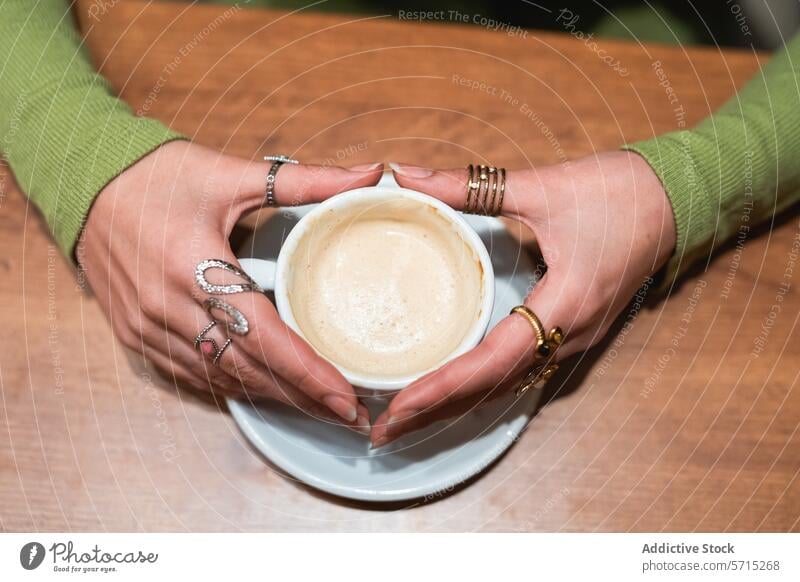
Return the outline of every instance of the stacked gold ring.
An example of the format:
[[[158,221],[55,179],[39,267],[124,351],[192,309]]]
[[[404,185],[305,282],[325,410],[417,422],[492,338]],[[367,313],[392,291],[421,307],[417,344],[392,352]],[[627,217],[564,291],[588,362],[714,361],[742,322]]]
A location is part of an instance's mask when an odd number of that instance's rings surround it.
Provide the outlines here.
[[[467,213],[489,216],[496,216],[501,213],[505,190],[506,178],[506,168],[496,168],[492,166],[468,164],[467,168],[468,174],[466,200],[464,210]]]
[[[521,396],[532,388],[541,389],[558,369],[558,365],[552,361],[558,348],[563,342],[564,337],[561,328],[557,326],[552,328],[549,333],[545,334],[545,328],[536,314],[530,309],[522,304],[513,308],[509,314],[516,313],[524,317],[531,324],[537,339],[534,352],[536,363],[516,390],[516,395]]]

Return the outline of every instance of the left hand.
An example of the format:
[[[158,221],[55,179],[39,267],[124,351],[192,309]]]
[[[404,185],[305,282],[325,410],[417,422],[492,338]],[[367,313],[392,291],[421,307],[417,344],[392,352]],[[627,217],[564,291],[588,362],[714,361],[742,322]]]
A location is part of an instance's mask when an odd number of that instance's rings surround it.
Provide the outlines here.
[[[524,303],[540,317],[546,332],[559,325],[566,337],[556,356],[559,360],[596,344],[647,277],[664,265],[675,249],[676,235],[672,207],[660,181],[645,160],[633,152],[609,152],[558,165],[508,173],[502,214],[532,229],[548,269]],[[533,366],[536,337],[528,321],[516,313],[499,322],[478,347],[413,383],[394,398],[387,410],[374,422],[371,434],[373,447],[381,446],[437,420],[462,415],[488,399],[515,388]],[[405,165],[392,165],[399,185],[429,194],[460,210],[465,203],[467,175],[466,169],[434,170]]]
[[[293,406],[307,414],[363,432],[368,431],[369,413],[344,377],[281,320],[274,306],[263,293],[241,293],[223,296],[226,303],[249,321],[249,330],[231,335],[223,324],[211,327],[204,338],[214,340],[213,351],[197,351],[196,338],[212,319],[224,322],[230,318],[222,312],[209,313],[205,301],[211,295],[199,289],[195,277],[196,265],[203,259],[216,258],[238,266],[236,255],[230,245],[230,232],[242,216],[263,207],[266,177],[271,165],[233,157],[190,142],[174,141],[162,145],[122,172],[99,193],[89,214],[76,256],[119,341],[175,380],[194,389],[237,398],[274,400]],[[353,168],[286,164],[278,171],[274,192],[277,203],[283,206],[319,202],[348,189],[376,184],[382,175],[382,163]],[[220,284],[241,283],[243,279],[217,270],[208,279]],[[215,363],[216,350],[230,338],[232,342]]]

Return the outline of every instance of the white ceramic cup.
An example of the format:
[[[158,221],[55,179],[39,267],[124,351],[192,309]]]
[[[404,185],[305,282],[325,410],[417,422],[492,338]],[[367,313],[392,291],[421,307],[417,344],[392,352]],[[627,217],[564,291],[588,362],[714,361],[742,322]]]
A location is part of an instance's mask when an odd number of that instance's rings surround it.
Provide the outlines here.
[[[452,226],[455,231],[472,250],[482,265],[480,313],[460,344],[450,355],[434,367],[438,367],[475,347],[485,335],[493,309],[495,288],[493,267],[488,252],[477,234],[457,212],[437,199],[415,191],[398,187],[377,186],[357,189],[340,194],[327,200],[305,215],[293,228],[282,245],[277,261],[265,260],[254,258],[239,258],[240,263],[245,272],[263,288],[274,292],[278,312],[283,321],[302,337],[305,337],[294,316],[291,305],[289,284],[294,255],[299,243],[320,216],[329,211],[344,212],[367,201],[373,204],[386,200],[409,199],[435,208]],[[433,370],[422,370],[414,374],[403,377],[384,378],[356,373],[332,362],[348,381],[354,386],[363,389],[360,394],[375,396],[391,394],[407,386],[420,377]]]

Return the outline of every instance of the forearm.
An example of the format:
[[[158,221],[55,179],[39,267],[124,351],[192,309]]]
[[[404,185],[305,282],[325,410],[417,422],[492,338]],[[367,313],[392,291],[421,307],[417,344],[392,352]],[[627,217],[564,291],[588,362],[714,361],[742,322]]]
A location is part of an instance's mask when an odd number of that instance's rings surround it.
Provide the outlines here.
[[[105,81],[95,73],[74,27],[69,3],[65,0],[4,0],[0,5],[0,112],[0,147],[22,188],[42,211],[60,247],[70,257],[94,198],[105,185],[126,168],[166,141],[181,137],[156,121],[135,117],[126,105],[114,97]]]
[[[746,236],[752,226],[767,219],[800,198],[800,37],[795,38],[778,54],[736,95],[717,112],[690,130],[669,133],[654,139],[623,146],[645,158],[662,181],[672,205],[676,223],[677,239],[676,249],[668,264],[666,284],[700,258],[706,257],[716,248],[734,235]]]

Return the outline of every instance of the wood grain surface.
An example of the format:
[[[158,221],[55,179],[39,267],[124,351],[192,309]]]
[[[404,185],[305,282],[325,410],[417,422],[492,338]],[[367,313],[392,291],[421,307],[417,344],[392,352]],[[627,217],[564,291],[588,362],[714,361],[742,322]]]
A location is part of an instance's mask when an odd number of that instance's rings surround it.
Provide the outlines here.
[[[582,358],[575,358],[548,388],[547,401],[518,443],[482,477],[436,501],[375,506],[344,501],[316,492],[277,473],[245,442],[225,408],[177,390],[147,371],[117,344],[95,300],[85,292],[6,168],[0,172],[0,388],[0,528],[4,530],[140,531],[777,531],[800,530],[800,343],[797,330],[798,290],[793,283],[778,312],[771,315],[800,225],[795,211],[747,241],[743,249],[728,248],[664,299],[649,301],[629,326],[617,325],[607,341]],[[132,107],[192,136],[198,142],[249,158],[280,151],[311,161],[339,160],[345,165],[378,160],[456,167],[481,158],[512,169],[556,162],[695,123],[723,102],[757,70],[760,56],[748,52],[597,41],[625,70],[613,71],[590,46],[568,34],[507,35],[451,23],[421,24],[390,19],[263,11],[233,7],[128,1],[113,3],[90,19],[85,1],[81,20],[95,64]],[[763,352],[755,350],[759,335],[765,340]]]

